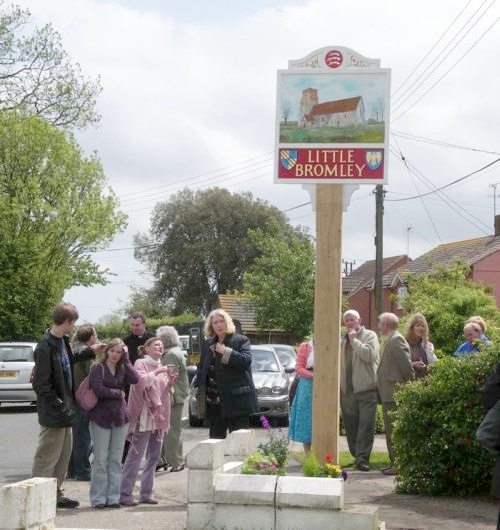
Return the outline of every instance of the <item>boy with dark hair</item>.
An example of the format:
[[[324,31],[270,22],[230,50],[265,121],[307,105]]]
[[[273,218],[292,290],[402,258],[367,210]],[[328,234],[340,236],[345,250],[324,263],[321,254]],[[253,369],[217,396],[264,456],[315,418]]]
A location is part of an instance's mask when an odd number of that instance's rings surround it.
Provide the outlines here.
[[[72,448],[72,432],[71,427],[76,413],[73,396],[72,352],[67,334],[71,333],[79,316],[76,307],[70,303],[60,302],[55,307],[52,315],[53,325],[46,332],[35,349],[35,363],[33,387],[37,395],[37,409],[40,428],[39,441],[33,463],[33,477],[52,477],[57,479],[57,508],[77,508],[80,502],[64,497],[61,488],[66,475]]]

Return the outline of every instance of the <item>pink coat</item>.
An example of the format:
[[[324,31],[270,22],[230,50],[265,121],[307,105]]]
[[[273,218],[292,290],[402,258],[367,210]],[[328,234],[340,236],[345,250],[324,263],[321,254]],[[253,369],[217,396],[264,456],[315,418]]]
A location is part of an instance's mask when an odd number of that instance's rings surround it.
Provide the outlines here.
[[[128,434],[128,438],[135,432],[140,419],[142,408],[146,407],[152,416],[157,427],[161,434],[168,432],[170,425],[170,410],[171,406],[170,395],[171,385],[168,380],[167,373],[162,373],[154,378],[154,385],[148,386],[150,379],[150,375],[157,367],[150,364],[144,359],[140,358],[135,362],[134,367],[139,377],[139,381],[130,387],[130,391],[128,399],[127,412],[130,419]]]

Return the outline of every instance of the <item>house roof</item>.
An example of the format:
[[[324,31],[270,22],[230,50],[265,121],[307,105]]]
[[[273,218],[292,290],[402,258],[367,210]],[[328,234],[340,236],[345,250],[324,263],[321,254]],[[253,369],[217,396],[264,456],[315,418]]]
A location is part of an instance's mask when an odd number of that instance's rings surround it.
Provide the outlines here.
[[[247,297],[230,294],[219,294],[219,304],[220,308],[227,312],[232,318],[240,321],[244,333],[255,333],[263,330],[255,325],[255,311],[252,307]],[[272,329],[264,331],[272,331],[276,332],[283,331],[280,329]]]
[[[400,275],[406,275],[410,273],[420,273],[430,271],[434,265],[446,265],[456,260],[460,260],[470,265],[476,263],[484,258],[500,249],[500,236],[489,236],[485,237],[443,244],[436,247],[425,254],[417,258],[410,263],[405,265],[399,269]]]
[[[355,111],[360,103],[360,101],[362,105],[362,99],[359,95],[358,97],[334,101],[330,101],[316,104],[312,108],[307,117],[312,117],[318,115],[338,113],[345,112]]]
[[[369,285],[374,281],[375,273],[375,260],[371,260],[364,263],[350,274],[342,279],[342,290],[344,294],[350,294],[365,286]],[[397,263],[406,257],[405,255],[399,255],[397,256],[384,258],[382,268],[385,276],[391,268],[397,265]],[[387,281],[392,284],[392,276]]]

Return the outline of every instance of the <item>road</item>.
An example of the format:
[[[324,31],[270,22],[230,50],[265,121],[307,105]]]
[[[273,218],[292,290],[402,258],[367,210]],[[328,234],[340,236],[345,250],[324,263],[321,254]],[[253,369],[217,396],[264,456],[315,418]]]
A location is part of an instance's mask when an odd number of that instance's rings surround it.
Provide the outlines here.
[[[23,405],[4,405],[0,405],[0,437],[1,441],[0,462],[0,485],[27,479],[31,477],[31,467],[38,441],[39,427],[37,417],[36,408]],[[188,426],[183,429],[184,451],[187,452],[194,446],[196,442],[208,438],[208,428],[193,428]],[[256,428],[256,439],[258,443],[266,438],[266,432],[260,428]]]

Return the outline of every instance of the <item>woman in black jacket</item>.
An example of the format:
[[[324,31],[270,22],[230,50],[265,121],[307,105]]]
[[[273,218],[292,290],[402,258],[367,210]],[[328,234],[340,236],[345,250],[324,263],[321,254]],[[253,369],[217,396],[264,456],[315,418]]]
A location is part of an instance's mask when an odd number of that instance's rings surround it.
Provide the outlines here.
[[[205,324],[205,335],[209,338],[203,349],[198,370],[198,398],[200,415],[208,417],[210,430],[209,434],[210,438],[222,439],[226,437],[227,432],[249,427],[249,416],[258,411],[257,399],[251,371],[251,352],[249,339],[245,336],[235,332],[235,326],[230,316],[223,309],[216,309],[209,314]]]

